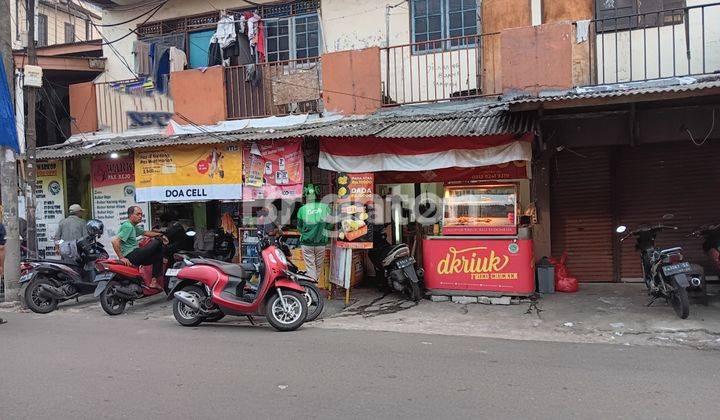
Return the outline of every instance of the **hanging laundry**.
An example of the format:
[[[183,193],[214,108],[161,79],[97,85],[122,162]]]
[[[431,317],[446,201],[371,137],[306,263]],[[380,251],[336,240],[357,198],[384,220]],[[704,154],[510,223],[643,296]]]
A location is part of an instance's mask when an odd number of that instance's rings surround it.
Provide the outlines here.
[[[157,44],[154,51],[153,76],[155,85],[160,93],[166,93],[167,89],[167,79],[170,72],[170,55],[169,57],[170,47],[166,45]]]
[[[221,49],[219,43],[215,42],[211,42],[210,47],[208,51],[208,67],[214,66],[222,64],[222,54]]]
[[[175,47],[171,47],[169,52],[170,64],[170,72],[175,72],[184,70],[187,63],[187,57],[185,53],[181,50]]]
[[[237,32],[244,34],[246,31],[247,21],[244,15],[237,20]]]
[[[265,27],[264,22],[260,21],[258,24],[257,43],[256,48],[259,62],[266,62],[265,37]]]
[[[261,17],[257,13],[253,13],[251,17],[248,20],[248,28],[247,35],[250,42],[251,46],[255,46],[257,43],[257,37],[256,39],[259,23],[261,21]]]
[[[236,41],[236,34],[234,17],[231,15],[224,15],[219,19],[217,26],[217,30],[213,38],[215,40],[220,44],[221,48],[226,48],[232,43]]]
[[[137,40],[133,42],[134,68],[134,73],[141,75],[148,75],[151,73],[150,54],[150,44],[145,42]]]

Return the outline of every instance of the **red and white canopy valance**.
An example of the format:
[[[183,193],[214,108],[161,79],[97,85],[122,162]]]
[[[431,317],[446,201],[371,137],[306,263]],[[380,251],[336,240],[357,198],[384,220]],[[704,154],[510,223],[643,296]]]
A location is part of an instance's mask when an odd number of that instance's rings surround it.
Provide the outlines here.
[[[496,165],[517,161],[530,161],[532,157],[532,134],[520,135],[500,135],[477,137],[409,138],[381,138],[373,137],[351,138],[321,138],[320,145],[319,168],[340,172],[424,171],[448,168],[469,168]]]

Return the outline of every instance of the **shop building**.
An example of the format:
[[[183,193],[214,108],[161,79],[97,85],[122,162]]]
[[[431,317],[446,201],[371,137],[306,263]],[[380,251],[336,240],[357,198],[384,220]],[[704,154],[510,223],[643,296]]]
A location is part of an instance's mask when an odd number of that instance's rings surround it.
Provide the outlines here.
[[[614,281],[633,278],[635,255],[615,243],[614,225],[629,224],[662,211],[655,180],[662,180],[674,198],[672,211],[683,224],[678,235],[694,222],[712,222],[695,195],[713,188],[697,169],[712,171],[706,163],[689,167],[687,161],[709,162],[714,156],[717,81],[710,75],[719,70],[717,43],[719,34],[699,17],[715,17],[720,5],[705,1],[647,9],[648,4],[608,10],[603,1],[534,2],[507,0],[440,2],[440,10],[428,10],[428,2],[412,0],[397,6],[392,2],[307,1],[248,4],[221,0],[213,9],[204,3],[176,0],[171,8],[159,7],[141,19],[110,28],[103,36],[111,40],[135,31],[104,50],[108,69],[95,82],[77,85],[69,113],[84,129],[67,144],[42,150],[38,156],[71,160],[83,156],[131,158],[135,163],[139,152],[204,145],[211,166],[213,145],[237,144],[241,149],[295,138],[302,143],[304,181],[320,185],[327,192],[338,192],[338,173],[371,173],[373,189],[385,196],[457,195],[455,209],[416,236],[396,225],[389,237],[417,244],[415,255],[423,261],[426,242],[430,249],[460,231],[457,241],[495,241],[512,255],[527,255],[525,241],[532,240],[532,256],[524,267],[531,272],[536,259],[568,251],[570,271],[582,281]],[[251,62],[242,62],[240,53],[208,68],[211,36],[228,20],[252,19],[257,12],[266,35],[262,55],[247,32],[235,32],[239,50],[251,52]],[[146,74],[144,48],[153,44],[171,47],[184,54],[188,63],[165,73]],[[452,223],[473,221],[461,210],[474,195],[489,203],[488,230],[473,226],[453,227]],[[108,7],[102,16],[107,23],[121,23],[135,16],[129,11]],[[193,206],[192,221],[199,226],[203,213]],[[243,201],[248,179],[242,178],[243,194],[226,200]],[[697,246],[669,234],[689,250]],[[700,146],[688,147],[688,131]],[[454,287],[471,291],[471,286],[456,281]],[[247,222],[239,216],[234,222],[242,228]],[[139,58],[123,64],[122,57]]]

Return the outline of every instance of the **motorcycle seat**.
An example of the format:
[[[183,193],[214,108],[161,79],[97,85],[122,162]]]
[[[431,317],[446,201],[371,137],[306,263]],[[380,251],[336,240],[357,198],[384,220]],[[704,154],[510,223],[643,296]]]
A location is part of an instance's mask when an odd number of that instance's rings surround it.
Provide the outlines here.
[[[237,264],[231,263],[226,263],[221,261],[208,259],[191,259],[191,263],[202,265],[209,265],[214,267],[218,269],[224,273],[229,276],[240,278],[247,278],[251,273],[247,273],[243,266]]]
[[[405,257],[410,255],[410,251],[408,246],[403,243],[401,244],[397,244],[392,246],[386,250],[382,262],[383,266],[386,267],[390,265],[395,259]]]

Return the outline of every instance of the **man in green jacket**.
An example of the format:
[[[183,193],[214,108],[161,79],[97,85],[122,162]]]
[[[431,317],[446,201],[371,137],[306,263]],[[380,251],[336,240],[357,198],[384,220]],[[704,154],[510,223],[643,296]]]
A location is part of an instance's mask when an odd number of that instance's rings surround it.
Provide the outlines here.
[[[301,207],[298,212],[298,229],[301,235],[300,240],[302,254],[306,267],[307,275],[313,278],[318,279],[322,272],[324,267],[325,253],[326,246],[328,242],[328,226],[327,219],[330,214],[330,208],[327,204],[316,202],[316,192],[314,186],[311,184],[305,188],[306,204]]]

